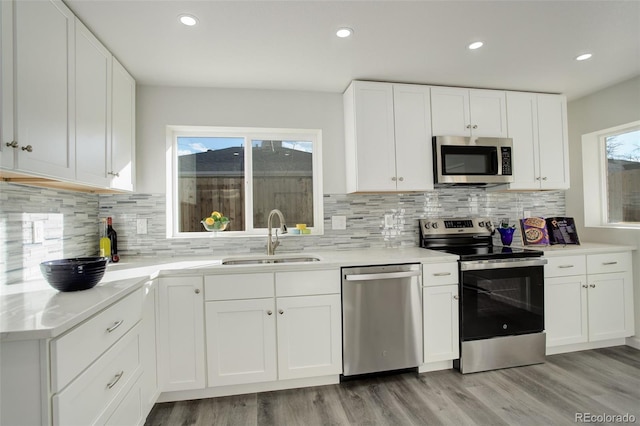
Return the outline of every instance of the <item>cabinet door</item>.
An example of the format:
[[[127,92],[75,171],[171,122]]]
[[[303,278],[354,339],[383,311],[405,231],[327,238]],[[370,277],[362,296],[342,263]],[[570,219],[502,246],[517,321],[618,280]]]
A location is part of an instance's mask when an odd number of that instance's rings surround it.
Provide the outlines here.
[[[459,318],[458,285],[452,285],[425,287],[423,289],[424,344],[424,363],[457,359],[459,356]]]
[[[129,191],[133,191],[135,183],[135,81],[118,61],[113,57],[112,64],[112,117],[111,140],[111,166],[109,172],[111,179],[111,188]]]
[[[76,19],[76,31],[75,35],[76,53],[75,73],[76,109],[75,123],[76,127],[76,179],[80,182],[97,185],[103,187],[108,187],[107,160],[110,150],[111,78],[111,54],[89,31],[80,21]]]
[[[141,407],[144,418],[150,412],[157,398],[158,393],[157,351],[158,353],[156,334],[157,326],[156,315],[157,311],[156,307],[158,300],[157,294],[158,294],[157,280],[147,282],[144,288],[141,336],[141,360],[143,371],[140,380],[140,391]]]
[[[276,327],[275,310],[273,297],[265,299],[256,299],[206,302],[206,316],[208,383],[208,387],[252,383],[277,380]]]
[[[464,89],[441,87],[431,87],[431,102],[432,134],[435,136],[470,136],[471,132],[470,112],[469,107],[469,89]]]
[[[589,333],[589,339],[593,341],[627,337],[633,335],[633,313],[631,273],[611,273],[609,274],[587,275],[589,287],[588,291]]]
[[[567,124],[566,101],[565,96],[538,94],[537,101],[538,131],[541,185],[541,189],[569,189],[569,170]]]
[[[545,329],[547,337],[546,343],[548,347],[588,342],[588,333],[587,288],[586,276],[582,275],[561,277],[545,278]]]
[[[354,82],[345,93],[345,120],[347,128],[353,125],[353,132],[347,130],[346,145],[346,155],[347,167],[352,170],[347,172],[347,192],[385,191],[396,191],[396,171],[394,133],[393,93],[391,83],[381,83]]]
[[[341,299],[339,294],[331,295],[306,296],[282,298],[277,298],[278,319],[277,323],[278,331],[278,379],[290,379],[338,374],[342,373],[342,354]]]
[[[505,92],[492,90],[481,90],[475,89],[469,91],[471,134],[477,137],[507,137],[507,132],[506,103]]]
[[[71,179],[75,179],[75,151],[74,124],[70,117],[74,118],[74,42],[74,17],[70,10],[59,0],[23,1],[14,2],[15,19],[14,24],[16,112],[17,124],[15,137],[20,147],[18,152],[17,169],[53,177]],[[21,149],[30,146],[31,152]]]
[[[393,84],[395,135],[395,145],[397,176],[396,186],[398,191],[422,191],[433,190],[432,151],[430,98],[430,88],[425,86]]]
[[[509,92],[506,94],[507,108],[508,137],[513,139],[513,152],[512,157],[514,182],[509,185],[509,189],[540,189],[538,130],[537,117],[537,102],[536,94],[531,93]]]
[[[13,32],[13,2],[7,1],[0,1],[0,8],[0,110],[0,167],[10,169],[14,168],[14,157],[17,150],[6,144],[11,144],[14,140],[14,95],[13,91],[14,83]]]
[[[158,366],[160,391],[174,391],[205,388],[204,329],[204,310],[202,277],[197,277],[174,277],[160,278],[159,311],[158,310],[159,330],[158,338],[159,342]]]

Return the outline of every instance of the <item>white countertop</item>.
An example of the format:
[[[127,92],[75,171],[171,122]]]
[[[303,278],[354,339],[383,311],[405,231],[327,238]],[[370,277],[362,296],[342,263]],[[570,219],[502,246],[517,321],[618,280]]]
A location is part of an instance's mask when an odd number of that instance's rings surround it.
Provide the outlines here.
[[[262,256],[261,255],[196,257],[186,258],[131,258],[123,257],[119,263],[108,265],[106,273],[99,285],[89,290],[65,293],[56,291],[43,279],[10,285],[0,286],[0,340],[17,340],[51,338],[58,336],[141,286],[150,278],[169,275],[220,274],[285,270],[315,270],[335,267],[395,263],[432,263],[453,262],[457,260],[457,256],[440,252],[415,247],[400,249],[368,249],[344,251],[318,252],[279,253],[274,257],[318,257],[321,261],[283,264],[222,265],[222,259]]]
[[[636,246],[622,245],[618,245],[599,243],[584,242],[579,245],[555,245],[541,246],[533,245],[521,246],[524,248],[536,250],[540,250],[544,252],[544,257],[552,257],[568,255],[593,254],[636,250]]]

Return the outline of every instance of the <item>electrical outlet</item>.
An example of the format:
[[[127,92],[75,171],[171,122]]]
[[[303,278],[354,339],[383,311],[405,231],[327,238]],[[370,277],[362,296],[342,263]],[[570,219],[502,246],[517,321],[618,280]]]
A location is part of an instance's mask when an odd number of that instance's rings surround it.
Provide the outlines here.
[[[335,230],[346,230],[346,216],[333,216],[331,217],[332,221],[332,229]]]
[[[141,218],[137,219],[137,234],[147,234],[147,219],[145,218]]]
[[[33,243],[43,243],[44,241],[44,222],[42,221],[34,221],[33,223],[32,234],[32,239]]]
[[[523,218],[527,218],[531,217],[531,211],[527,210],[524,210],[523,213]]]
[[[394,226],[394,215],[392,214],[385,214],[384,219],[384,225],[385,229],[393,228]]]

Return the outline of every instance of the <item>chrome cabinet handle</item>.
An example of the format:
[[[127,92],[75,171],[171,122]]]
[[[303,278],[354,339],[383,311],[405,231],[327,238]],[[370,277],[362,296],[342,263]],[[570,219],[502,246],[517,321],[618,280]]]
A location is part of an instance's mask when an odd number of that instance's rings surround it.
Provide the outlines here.
[[[433,273],[432,275],[437,277],[440,276],[448,276],[452,274],[449,272],[439,272],[437,273]]]
[[[115,375],[113,380],[107,384],[107,389],[111,389],[112,388],[116,385],[123,375],[124,373],[124,371],[120,371],[119,373]]]
[[[473,129],[477,129],[478,126],[477,125],[473,125],[472,127]]]
[[[14,148],[18,148],[18,143],[17,141],[13,141],[11,142],[7,142],[6,145],[8,147]]]
[[[269,316],[273,314],[274,313],[270,310],[268,310],[267,312],[267,316],[268,314]]]
[[[604,262],[601,264],[606,265],[614,265],[618,263],[617,261],[612,261],[610,262]]]
[[[574,267],[574,265],[559,265],[558,268],[570,268]]]
[[[536,180],[540,181],[542,179],[540,177],[536,177]]]
[[[392,181],[396,181],[398,179],[396,177],[392,177],[391,179]]]
[[[596,287],[595,284],[590,284],[589,287],[591,288],[595,288]]]
[[[588,285],[585,284],[581,286],[584,288],[588,288]]]
[[[542,180],[546,181],[547,179],[547,177],[543,177]]]
[[[458,300],[459,298],[459,296],[458,295],[454,295],[453,298],[453,299]]]
[[[399,180],[400,181],[404,181],[404,178],[403,177],[399,177],[398,181]]]
[[[106,329],[107,332],[110,333],[117,329],[117,328],[121,326],[124,321],[125,320],[119,320],[121,321],[116,321],[112,326]]]
[[[471,125],[469,124],[465,126],[467,127],[465,128],[470,129],[471,127]]]
[[[284,312],[281,308],[278,312],[281,316]]]
[[[109,173],[108,171],[108,174],[113,176],[115,177],[119,177],[119,173],[110,171]]]
[[[33,147],[30,145],[26,145],[28,146],[23,146],[20,148],[24,151],[31,152],[33,151]]]
[[[195,290],[195,294],[200,294],[200,289],[196,288]]]

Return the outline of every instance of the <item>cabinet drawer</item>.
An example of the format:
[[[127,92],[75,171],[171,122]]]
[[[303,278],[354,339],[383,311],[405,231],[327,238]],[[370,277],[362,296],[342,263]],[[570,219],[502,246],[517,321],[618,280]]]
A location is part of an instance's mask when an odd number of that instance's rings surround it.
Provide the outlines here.
[[[88,425],[97,423],[106,414],[117,404],[121,401],[141,372],[139,352],[139,324],[118,342],[59,394],[53,396],[53,425]]]
[[[544,273],[545,277],[556,277],[576,275],[582,275],[586,274],[585,255],[577,255],[573,256],[551,257],[547,258],[547,263],[544,267]]]
[[[339,269],[331,269],[333,270],[276,272],[276,296],[280,297],[309,295],[332,294],[339,294],[341,285]]]
[[[423,286],[432,286],[452,284],[458,284],[458,262],[453,263],[423,264]]]
[[[273,273],[252,273],[250,274],[216,275],[205,276],[205,300],[224,300],[247,299],[274,297],[274,278]]]
[[[142,409],[141,388],[139,383],[136,383],[129,391],[105,424],[105,426],[139,425],[144,423],[142,416]]]
[[[137,323],[141,319],[142,309],[142,289],[139,289],[122,299],[64,335],[51,341],[51,387],[54,394],[62,389]]]
[[[587,255],[587,273],[592,274],[614,272],[625,272],[631,270],[631,252],[620,252],[618,253],[612,253]]]

